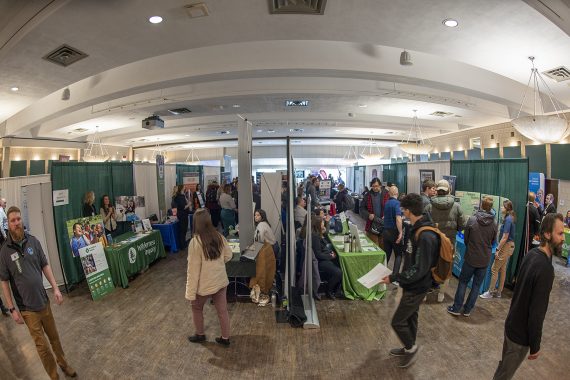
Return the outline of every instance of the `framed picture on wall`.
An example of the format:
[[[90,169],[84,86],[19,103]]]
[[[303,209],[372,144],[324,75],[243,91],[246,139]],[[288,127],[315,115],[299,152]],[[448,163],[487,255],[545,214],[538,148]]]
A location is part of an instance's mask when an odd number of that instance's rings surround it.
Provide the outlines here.
[[[435,171],[432,169],[421,169],[419,170],[420,180],[420,187],[419,191],[421,194],[422,190],[422,185],[425,180],[430,180],[435,181]]]

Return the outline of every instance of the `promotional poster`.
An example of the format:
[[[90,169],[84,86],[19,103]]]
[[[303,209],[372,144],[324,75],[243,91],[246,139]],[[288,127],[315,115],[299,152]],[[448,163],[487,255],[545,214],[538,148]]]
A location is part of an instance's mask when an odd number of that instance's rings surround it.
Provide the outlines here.
[[[529,192],[533,192],[536,196],[535,201],[542,207],[544,207],[545,195],[545,177],[543,173],[533,172],[529,172]]]
[[[125,221],[130,222],[142,219],[146,217],[145,202],[144,196],[119,196],[115,198],[116,210],[116,221]]]
[[[100,243],[105,247],[108,245],[102,218],[99,214],[98,216],[85,217],[69,220],[66,223],[71,250],[73,257],[80,257],[80,249],[93,244]]]
[[[115,287],[112,280],[102,243],[96,243],[79,249],[79,255],[81,259],[81,262],[93,300],[99,299],[113,291]]]

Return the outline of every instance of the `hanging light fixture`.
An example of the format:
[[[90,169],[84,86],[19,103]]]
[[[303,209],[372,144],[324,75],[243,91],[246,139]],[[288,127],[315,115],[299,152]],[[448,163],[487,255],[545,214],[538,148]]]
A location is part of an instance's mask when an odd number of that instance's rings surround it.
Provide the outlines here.
[[[364,147],[360,154],[362,156],[367,160],[379,160],[383,158],[384,156],[377,144],[372,137],[371,137],[367,143],[367,146]]]
[[[348,150],[343,156],[343,161],[348,165],[353,165],[357,163],[358,161],[363,159],[363,158],[358,152],[357,148],[354,146],[350,146]]]
[[[418,122],[417,114],[417,110],[413,110],[414,112],[413,121],[406,141],[402,140],[402,142],[398,145],[400,149],[409,154],[416,155],[424,154],[428,154],[434,148],[429,138],[424,139],[421,129]],[[410,142],[411,137],[414,136],[415,140]]]
[[[109,154],[107,150],[101,142],[100,136],[98,130],[98,125],[92,139],[88,144],[88,147],[84,151],[83,162],[104,162],[109,160]]]
[[[163,156],[165,163],[167,160],[167,152],[165,148],[160,145],[158,141],[157,142],[151,154],[151,162],[156,162],[156,156],[160,155]]]
[[[559,103],[554,99],[554,95],[542,76],[534,66],[534,57],[531,56],[527,58],[531,61],[532,69],[521,103],[518,113],[516,118],[511,121],[515,129],[524,136],[535,141],[542,143],[558,143],[570,134],[570,129],[568,121],[564,113],[560,111]],[[531,87],[532,80],[533,100],[533,114],[528,116],[520,116],[523,106],[524,108],[527,92]],[[540,89],[540,84],[547,90],[546,94],[548,97],[555,113],[551,115],[546,115]],[[537,116],[537,108],[543,112]]]
[[[185,164],[192,165],[198,165],[200,164],[200,160],[198,156],[194,151],[194,149],[191,149],[185,161]]]

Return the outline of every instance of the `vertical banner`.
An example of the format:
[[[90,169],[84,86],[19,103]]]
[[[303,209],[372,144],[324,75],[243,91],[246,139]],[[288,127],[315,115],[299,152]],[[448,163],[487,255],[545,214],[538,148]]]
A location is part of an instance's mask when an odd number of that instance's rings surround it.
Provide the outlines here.
[[[157,155],[156,158],[157,180],[157,184],[159,205],[159,220],[163,220],[166,215],[165,189],[165,179],[164,160],[164,156],[160,155]]]
[[[228,172],[231,173],[231,160],[232,162],[231,156],[227,155],[224,155],[224,172]]]
[[[544,207],[545,195],[545,177],[543,173],[533,172],[529,172],[529,192],[535,193],[536,197],[535,202],[539,204],[542,207]]]
[[[114,286],[109,269],[102,243],[97,243],[79,249],[79,254],[81,262],[93,300],[97,300],[110,293],[114,290]]]
[[[31,233],[29,226],[28,210],[27,191],[27,186],[22,186],[21,189],[21,214],[22,224],[26,232]]]
[[[332,181],[330,180],[322,180],[320,181],[319,192],[319,197],[323,200],[329,200],[330,198],[331,189]]]

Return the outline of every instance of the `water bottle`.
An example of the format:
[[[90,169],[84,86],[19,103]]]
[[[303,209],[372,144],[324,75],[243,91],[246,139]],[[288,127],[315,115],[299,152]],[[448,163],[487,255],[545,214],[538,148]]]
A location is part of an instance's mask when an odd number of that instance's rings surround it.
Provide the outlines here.
[[[273,292],[271,298],[271,303],[274,308],[278,307],[277,306],[277,297],[275,292]]]
[[[288,305],[288,300],[286,296],[284,295],[282,298],[282,307],[285,309],[287,309]]]
[[[350,234],[348,233],[347,232],[344,236],[344,252],[350,252]]]

